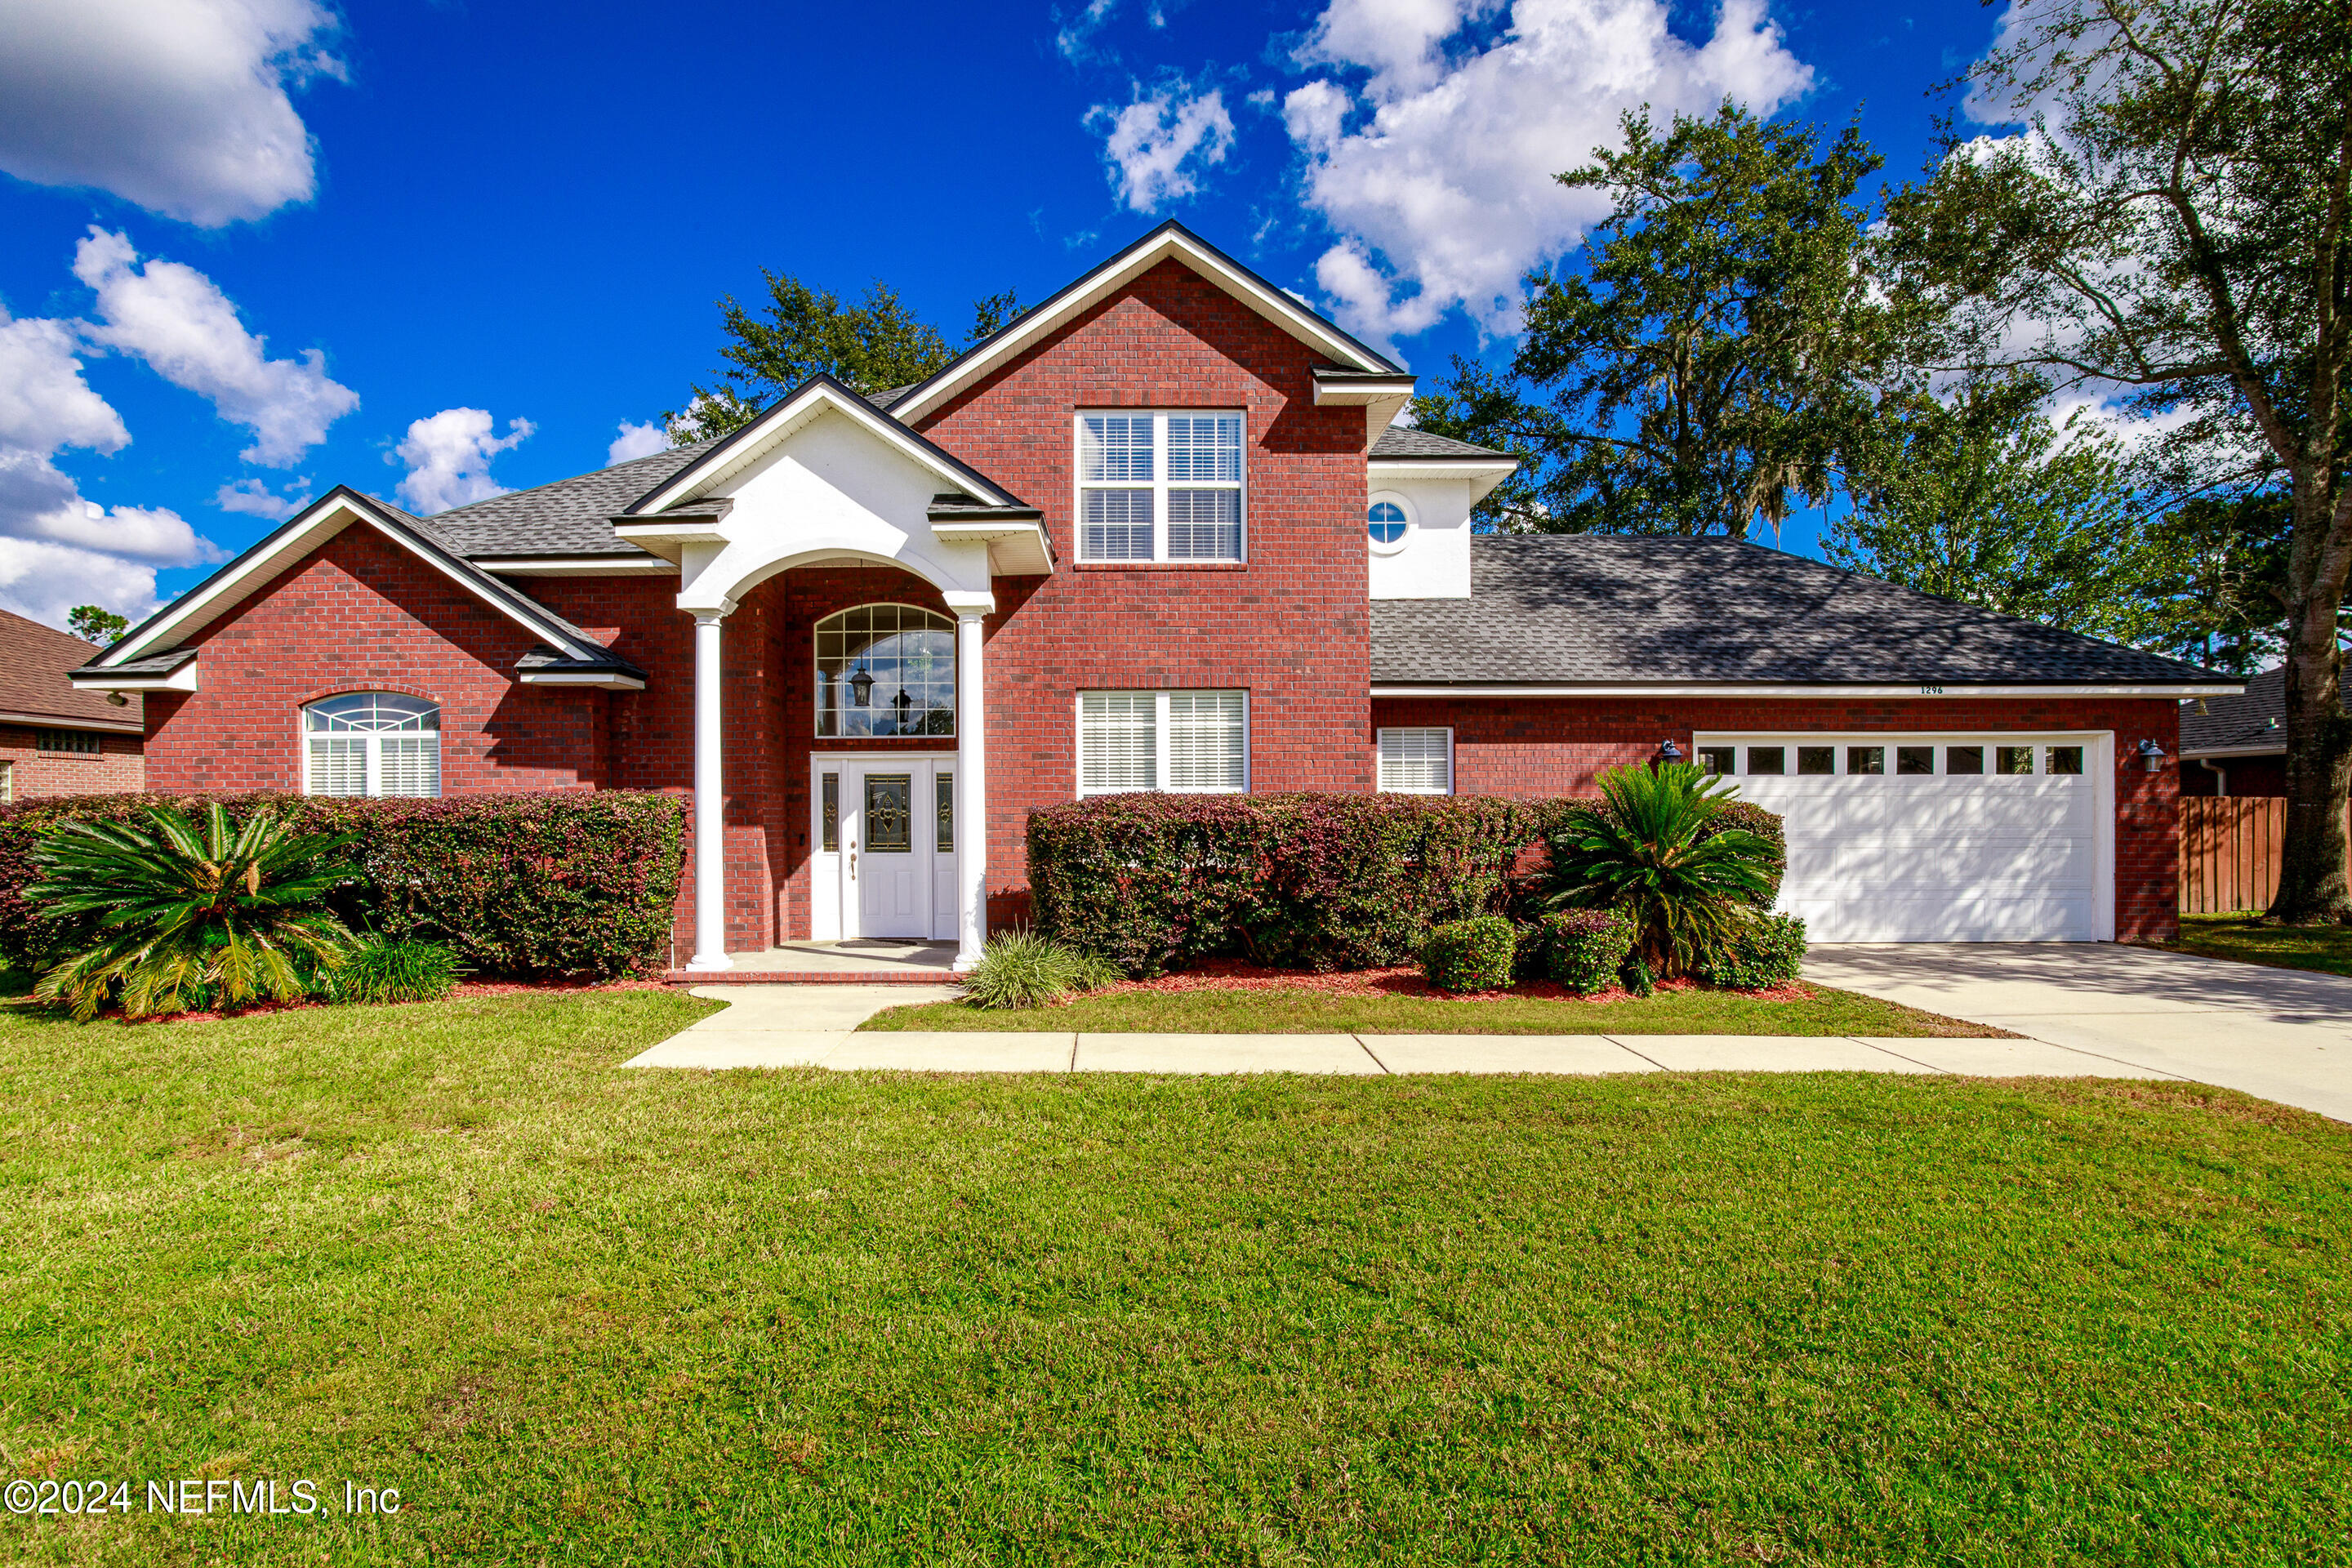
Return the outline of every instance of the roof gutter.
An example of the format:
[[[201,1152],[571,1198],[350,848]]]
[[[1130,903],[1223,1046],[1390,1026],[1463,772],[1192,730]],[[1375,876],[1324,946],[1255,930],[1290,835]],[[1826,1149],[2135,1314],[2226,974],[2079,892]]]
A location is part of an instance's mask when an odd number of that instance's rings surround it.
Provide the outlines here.
[[[2243,686],[2226,682],[2201,684],[2180,683],[1923,684],[1848,684],[1715,681],[1627,683],[1464,682],[1444,683],[1373,681],[1369,689],[1373,698],[1454,698],[1457,699],[1685,697],[1789,699],[1886,698],[2086,697],[2174,698],[2237,694]]]

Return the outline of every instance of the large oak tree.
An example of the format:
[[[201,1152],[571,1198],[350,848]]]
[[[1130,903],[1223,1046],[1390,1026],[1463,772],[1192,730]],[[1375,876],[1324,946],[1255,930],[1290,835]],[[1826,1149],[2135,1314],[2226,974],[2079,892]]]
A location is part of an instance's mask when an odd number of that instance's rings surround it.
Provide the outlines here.
[[[2338,614],[2352,569],[2352,493],[2345,378],[2352,364],[2352,261],[2346,249],[2352,195],[2352,10],[2340,0],[2019,0],[2004,23],[2003,43],[1972,71],[1973,114],[2021,126],[2016,136],[1948,143],[1930,176],[1890,200],[1890,261],[1897,292],[1953,324],[1942,353],[1949,369],[2028,368],[2160,416],[2173,458],[2218,488],[2274,485],[2286,491],[2291,517],[2285,574],[2287,826],[2274,916],[2293,922],[2352,920],[2346,874],[2347,782],[2352,782],[2352,725],[2341,712]]]

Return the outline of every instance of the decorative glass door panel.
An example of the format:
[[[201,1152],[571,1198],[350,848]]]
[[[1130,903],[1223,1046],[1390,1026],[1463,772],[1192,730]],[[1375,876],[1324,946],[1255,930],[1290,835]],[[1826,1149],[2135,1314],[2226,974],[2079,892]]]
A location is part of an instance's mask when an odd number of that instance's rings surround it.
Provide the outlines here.
[[[872,854],[912,854],[912,776],[906,773],[885,774],[868,773],[865,778],[866,850]]]
[[[815,888],[809,932],[816,940],[866,938],[925,941],[952,940],[957,931],[952,759],[900,755],[866,759],[835,754],[813,759],[810,867]]]

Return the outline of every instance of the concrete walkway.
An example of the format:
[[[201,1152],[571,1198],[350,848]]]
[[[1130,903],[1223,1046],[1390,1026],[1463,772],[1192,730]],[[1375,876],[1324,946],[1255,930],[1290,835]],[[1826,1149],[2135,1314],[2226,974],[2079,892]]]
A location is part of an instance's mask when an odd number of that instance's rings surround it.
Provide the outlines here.
[[[854,1033],[856,1025],[885,1006],[952,998],[953,989],[893,985],[809,987],[709,985],[692,994],[730,1005],[623,1064],[627,1067],[701,1068],[812,1067],[941,1072],[1066,1072],[1391,1074],[1416,1073],[1565,1074],[1723,1070],[1944,1072],[1987,1076],[2040,1075],[2168,1078],[2179,1075],[2032,1040],[1692,1036],[1297,1035],[1168,1035],[1012,1031]]]
[[[2352,978],[2178,954],[2127,944],[2015,944],[1822,945],[1807,955],[1806,979],[2004,1029],[2053,1047],[2085,1053],[2138,1069],[2222,1086],[2352,1122]]]

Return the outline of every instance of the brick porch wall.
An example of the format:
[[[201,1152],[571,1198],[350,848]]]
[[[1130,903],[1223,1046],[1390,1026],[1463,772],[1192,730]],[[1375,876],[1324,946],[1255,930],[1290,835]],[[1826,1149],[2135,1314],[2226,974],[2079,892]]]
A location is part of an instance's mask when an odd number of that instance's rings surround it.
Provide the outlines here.
[[[2178,773],[2171,766],[2153,774],[2140,770],[2136,754],[2140,740],[2153,738],[2170,754],[2178,752],[2178,704],[2170,699],[1925,699],[1375,700],[1364,743],[1369,755],[1378,727],[1451,724],[1454,732],[1456,792],[1526,798],[1595,793],[1594,777],[1601,768],[1649,761],[1668,738],[1689,757],[1695,732],[1771,730],[1935,731],[2113,731],[2115,735],[2116,921],[2119,939],[2166,942],[2178,934]]]

